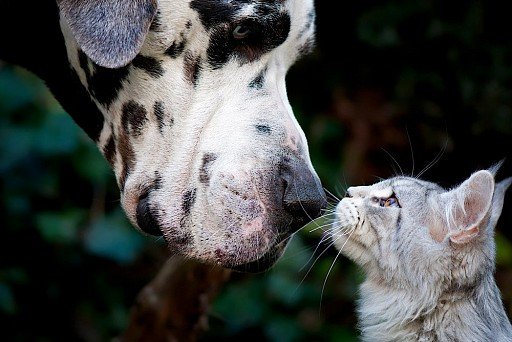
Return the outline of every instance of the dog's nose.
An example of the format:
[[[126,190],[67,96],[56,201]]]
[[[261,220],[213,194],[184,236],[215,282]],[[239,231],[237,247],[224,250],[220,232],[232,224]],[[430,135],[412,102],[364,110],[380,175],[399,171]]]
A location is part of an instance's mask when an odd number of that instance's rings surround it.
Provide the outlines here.
[[[285,210],[293,216],[292,229],[295,231],[310,221],[320,216],[322,209],[326,208],[327,204],[326,196],[320,181],[316,175],[312,172],[307,164],[302,160],[296,159],[292,160],[285,158],[282,165],[282,171],[281,175],[284,183],[283,205]]]

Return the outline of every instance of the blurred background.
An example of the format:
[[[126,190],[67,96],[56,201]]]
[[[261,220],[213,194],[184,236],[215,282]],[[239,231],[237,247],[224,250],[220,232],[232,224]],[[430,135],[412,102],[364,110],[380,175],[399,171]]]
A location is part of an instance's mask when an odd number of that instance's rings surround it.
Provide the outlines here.
[[[498,177],[512,176],[512,33],[506,1],[397,1],[317,2],[317,46],[313,54],[298,62],[290,71],[287,78],[289,99],[308,138],[313,163],[327,190],[341,198],[347,186],[367,184],[400,173],[417,175],[424,169],[423,178],[451,188],[474,172],[506,158]],[[0,63],[0,307],[1,339],[11,341],[47,341],[62,340],[105,341],[119,335],[127,323],[129,310],[142,287],[153,278],[168,253],[161,240],[143,236],[130,226],[120,207],[118,191],[113,174],[94,145],[55,101],[41,82],[26,71]],[[268,272],[252,275],[234,273],[211,307],[205,341],[352,341],[356,340],[354,305],[362,275],[358,268],[326,244],[319,244],[323,232],[312,225],[296,234],[282,259]],[[512,196],[509,192],[496,234],[498,248],[496,277],[508,313],[512,316]]]

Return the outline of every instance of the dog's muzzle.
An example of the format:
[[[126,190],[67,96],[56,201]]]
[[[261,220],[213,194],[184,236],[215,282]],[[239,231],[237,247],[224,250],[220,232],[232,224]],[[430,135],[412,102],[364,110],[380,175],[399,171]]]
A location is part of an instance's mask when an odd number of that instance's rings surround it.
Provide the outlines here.
[[[311,171],[307,165],[299,160],[292,160],[288,158],[284,158],[280,166],[280,180],[283,184],[280,196],[282,208],[286,214],[284,215],[289,222],[277,225],[278,237],[276,243],[261,257],[254,261],[232,267],[229,267],[237,271],[255,273],[264,271],[273,266],[285,250],[290,236],[309,222],[320,216],[327,205],[326,197],[320,181],[316,175]]]
[[[213,171],[208,186],[199,189],[194,194],[194,202],[188,215],[176,220],[174,225],[163,224],[172,220],[161,215],[165,204],[157,199],[156,192],[166,193],[166,186],[147,188],[141,193],[136,210],[136,217],[139,228],[151,235],[164,235],[171,248],[187,256],[207,262],[211,262],[243,272],[260,272],[269,268],[277,261],[284,251],[291,235],[315,218],[319,217],[327,204],[326,197],[319,179],[306,162],[299,158],[283,157],[280,163],[274,163],[271,169],[254,169],[249,166],[219,163],[217,169]]]

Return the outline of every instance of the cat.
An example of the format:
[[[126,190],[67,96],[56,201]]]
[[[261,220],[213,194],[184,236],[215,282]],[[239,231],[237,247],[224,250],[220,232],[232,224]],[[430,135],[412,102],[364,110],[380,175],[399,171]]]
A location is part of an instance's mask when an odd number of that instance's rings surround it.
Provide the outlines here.
[[[337,203],[334,220],[328,231],[329,237],[337,250],[363,268],[366,280],[360,286],[360,298],[357,304],[358,322],[362,341],[432,341],[491,342],[512,341],[512,327],[503,306],[500,292],[494,280],[495,254],[494,229],[502,210],[505,192],[512,182],[512,177],[495,184],[495,177],[501,162],[489,169],[475,172],[457,187],[447,190],[436,184],[411,177],[399,176],[387,179],[370,186],[360,186],[348,188],[346,197]]]

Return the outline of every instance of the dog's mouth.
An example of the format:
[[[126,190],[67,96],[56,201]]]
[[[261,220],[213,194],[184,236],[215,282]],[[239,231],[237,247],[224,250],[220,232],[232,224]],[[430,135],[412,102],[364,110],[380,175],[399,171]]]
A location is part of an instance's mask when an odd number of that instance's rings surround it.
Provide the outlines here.
[[[287,243],[289,239],[286,239],[275,245],[267,252],[262,256],[256,260],[243,264],[230,267],[229,268],[235,271],[245,273],[260,273],[266,271],[272,267],[279,259],[286,249]]]

